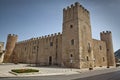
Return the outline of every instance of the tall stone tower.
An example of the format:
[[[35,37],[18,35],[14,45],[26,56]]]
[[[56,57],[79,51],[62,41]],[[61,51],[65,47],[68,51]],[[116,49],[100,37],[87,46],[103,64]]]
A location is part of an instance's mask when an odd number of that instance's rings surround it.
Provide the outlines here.
[[[10,62],[10,58],[12,53],[13,53],[14,48],[17,41],[18,36],[14,34],[9,34],[7,38],[6,48],[6,52],[4,58],[4,62]]]
[[[90,20],[89,11],[87,10],[81,5],[77,2],[75,4],[70,6],[70,7],[68,6],[66,10],[64,7],[63,12],[63,26],[62,43],[62,66],[68,67],[81,68],[87,68],[92,67],[93,63],[93,58],[92,41],[91,29]]]
[[[101,40],[106,42],[106,47],[107,51],[106,49],[107,53],[107,59],[108,63],[107,61],[107,67],[114,66],[115,66],[115,60],[113,48],[112,38],[112,34],[111,31],[108,31],[104,32],[104,31],[100,33]]]

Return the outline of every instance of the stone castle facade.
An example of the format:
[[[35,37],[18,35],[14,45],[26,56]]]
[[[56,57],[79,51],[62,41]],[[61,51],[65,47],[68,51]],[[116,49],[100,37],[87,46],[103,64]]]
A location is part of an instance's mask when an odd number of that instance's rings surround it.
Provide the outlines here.
[[[4,62],[3,61],[5,51],[4,48],[4,42],[0,42],[0,63]]]
[[[9,34],[8,37],[6,47],[6,52],[4,60],[4,62],[25,63],[31,64],[35,64],[40,66],[47,65],[59,65],[64,67],[83,68],[90,68],[106,66],[106,67],[115,66],[115,62],[113,50],[112,37],[112,33],[109,31],[104,32],[104,31],[100,33],[100,36],[101,40],[92,39],[91,27],[90,20],[90,16],[89,11],[77,2],[75,4],[63,9],[63,20],[62,33],[57,33],[49,35],[36,38],[31,38],[31,39],[19,42],[17,42],[17,40],[18,36],[13,34],[14,35]]]

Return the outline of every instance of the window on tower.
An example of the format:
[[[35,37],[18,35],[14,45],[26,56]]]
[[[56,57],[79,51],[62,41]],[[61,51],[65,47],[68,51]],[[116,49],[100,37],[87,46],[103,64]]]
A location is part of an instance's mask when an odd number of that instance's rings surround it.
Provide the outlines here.
[[[87,55],[87,61],[89,61],[89,57]]]
[[[99,46],[100,50],[102,50],[102,46]]]
[[[73,56],[71,53],[70,55],[71,59]]]
[[[73,25],[70,25],[70,28],[73,28]]]
[[[50,42],[50,46],[53,46],[53,42]]]
[[[88,51],[90,54],[91,50],[91,46],[89,42],[88,44]]]
[[[26,52],[26,48],[25,46],[25,50]]]
[[[103,61],[104,63],[105,59],[103,56]]]
[[[71,45],[74,45],[74,39],[71,40]]]

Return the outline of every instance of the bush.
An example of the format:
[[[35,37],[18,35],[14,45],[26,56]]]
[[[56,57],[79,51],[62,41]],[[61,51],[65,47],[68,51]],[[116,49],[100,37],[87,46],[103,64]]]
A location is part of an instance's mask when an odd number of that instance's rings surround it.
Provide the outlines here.
[[[39,72],[39,70],[33,69],[14,69],[10,71],[13,71],[11,72],[20,73],[28,73],[35,72]]]

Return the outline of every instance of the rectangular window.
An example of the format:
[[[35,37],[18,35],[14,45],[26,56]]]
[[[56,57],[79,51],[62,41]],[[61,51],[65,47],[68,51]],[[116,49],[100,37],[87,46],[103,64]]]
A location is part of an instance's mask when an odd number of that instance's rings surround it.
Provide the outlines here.
[[[71,40],[71,45],[74,45],[74,39]]]
[[[33,46],[33,50],[37,49],[36,48],[36,46]]]
[[[89,42],[88,44],[88,51],[90,54],[91,50],[91,46]]]
[[[53,42],[50,42],[50,46],[53,46]]]
[[[26,48],[25,46],[25,50],[26,52]]]
[[[100,50],[102,50],[102,46],[99,46]]]
[[[104,63],[105,59],[103,56],[103,61]]]
[[[0,45],[0,50],[2,50],[1,46]]]
[[[89,57],[87,55],[87,61],[89,61]]]
[[[70,25],[70,28],[73,28],[73,25]]]

